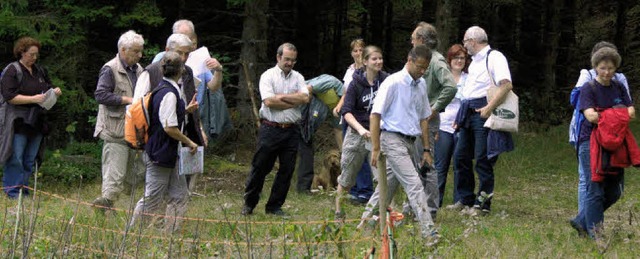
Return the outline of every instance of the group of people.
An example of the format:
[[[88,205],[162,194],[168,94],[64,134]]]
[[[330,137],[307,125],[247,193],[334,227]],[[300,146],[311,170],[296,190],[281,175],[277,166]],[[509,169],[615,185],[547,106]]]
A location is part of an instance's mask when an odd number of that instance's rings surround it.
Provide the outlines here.
[[[127,186],[135,187],[144,181],[145,187],[144,196],[137,202],[130,225],[145,221],[138,219],[165,207],[165,228],[169,233],[180,227],[180,218],[186,211],[189,195],[188,181],[194,182],[193,176],[180,175],[178,164],[180,146],[189,147],[193,154],[199,146],[207,146],[209,133],[203,126],[198,97],[206,89],[212,92],[219,91],[222,83],[222,65],[214,58],[209,58],[203,61],[206,69],[202,74],[195,74],[193,69],[185,64],[189,58],[189,54],[197,48],[197,38],[193,23],[188,20],[179,20],[173,24],[173,34],[168,37],[165,51],[157,54],[152,63],[143,69],[139,63],[144,43],[143,37],[132,30],[122,34],[118,42],[118,54],[101,68],[95,93],[96,99],[100,105],[96,125],[95,135],[104,141],[102,156],[102,194],[92,202],[99,209],[107,209],[112,207],[114,202]],[[124,119],[127,108],[134,100],[142,98],[150,92],[151,96],[147,109],[149,117],[148,140],[142,152],[130,148],[124,139]],[[221,110],[219,114],[226,112]]]
[[[455,172],[453,209],[467,209],[479,213],[490,213],[491,199],[480,195],[491,196],[494,187],[493,168],[498,156],[488,157],[487,143],[490,130],[484,127],[484,122],[512,88],[510,72],[506,58],[498,51],[493,51],[489,59],[488,37],[482,28],[474,26],[467,30],[462,45],[456,44],[449,49],[446,57],[436,51],[438,41],[435,26],[421,21],[411,35],[412,48],[408,53],[405,67],[392,75],[383,70],[383,52],[378,46],[366,46],[362,40],[355,40],[351,45],[354,62],[346,72],[342,98],[333,110],[334,117],[341,116],[345,128],[335,206],[336,219],[345,218],[341,203],[345,192],[356,184],[358,177],[375,178],[386,177],[388,182],[387,205],[400,184],[408,195],[408,207],[421,225],[423,237],[437,236],[433,221],[441,204],[449,165],[453,157]],[[260,93],[263,102],[260,111],[261,123],[257,148],[245,189],[243,215],[251,215],[259,200],[265,178],[278,158],[280,164],[265,209],[267,214],[286,215],[282,208],[287,195],[294,168],[300,133],[296,123],[302,117],[298,108],[308,102],[311,95],[302,75],[293,69],[297,59],[297,48],[289,42],[278,47],[276,65],[262,74],[260,81]],[[370,218],[379,201],[379,187],[369,197],[353,195],[357,198],[366,197],[367,203],[362,218]],[[377,162],[381,154],[387,158],[387,175],[378,175]],[[500,88],[494,99],[486,100],[487,90],[494,81]],[[476,193],[472,163],[476,161],[476,171],[479,175],[480,185]]]
[[[367,204],[361,218],[371,218],[380,201],[380,188],[374,188],[372,179],[387,178],[388,187],[385,204],[389,204],[399,186],[407,193],[405,211],[414,215],[425,238],[439,235],[433,223],[443,200],[449,167],[453,163],[453,203],[446,208],[477,214],[490,214],[494,187],[494,167],[499,153],[487,151],[495,138],[491,129],[484,127],[486,120],[512,89],[511,76],[506,57],[489,46],[487,33],[477,25],[467,28],[462,44],[453,44],[444,56],[437,51],[437,30],[430,24],[420,21],[411,35],[412,46],[403,68],[392,75],[384,71],[383,50],[355,39],[351,44],[353,61],[344,78],[344,87],[338,82],[332,91],[325,111],[335,117],[336,139],[342,151],[335,204],[335,219],[345,218],[341,203],[346,191],[351,188],[354,199]],[[193,153],[197,146],[207,145],[210,134],[203,126],[200,105],[204,91],[220,91],[223,67],[214,57],[204,60],[205,72],[197,75],[185,63],[197,45],[197,38],[192,21],[180,20],[173,25],[173,33],[167,40],[165,49],[145,69],[139,64],[145,40],[133,30],[123,33],[117,42],[118,53],[100,69],[95,95],[99,106],[94,136],[104,140],[102,155],[102,193],[92,203],[99,209],[109,209],[125,190],[145,182],[144,196],[137,203],[131,224],[166,205],[167,231],[176,231],[189,199],[188,178],[179,174],[177,164],[179,146],[190,147]],[[580,234],[596,237],[602,226],[604,211],[620,198],[624,178],[623,167],[640,165],[640,153],[634,140],[613,150],[600,147],[609,147],[609,136],[601,128],[628,133],[628,120],[635,118],[626,78],[615,70],[620,66],[621,59],[613,43],[601,42],[594,47],[591,58],[593,70],[583,70],[571,98],[576,109],[572,122],[570,140],[576,149],[579,165],[578,214],[570,223]],[[256,150],[244,191],[243,216],[252,214],[259,201],[265,179],[278,159],[279,165],[265,209],[266,214],[288,215],[282,208],[288,194],[299,149],[302,157],[298,178],[298,192],[308,192],[313,172],[312,148],[311,139],[299,126],[299,122],[318,115],[300,111],[312,99],[322,95],[294,69],[298,52],[292,43],[284,43],[278,47],[276,54],[277,64],[260,75],[259,87],[261,100],[260,125]],[[4,68],[0,85],[0,104],[1,126],[0,160],[3,164],[3,191],[15,199],[28,183],[43,139],[48,130],[45,114],[39,104],[43,103],[50,88],[57,97],[62,94],[60,88],[53,86],[45,70],[36,64],[40,43],[33,38],[24,37],[15,42],[14,53],[17,60]],[[142,152],[129,147],[124,139],[124,123],[127,106],[149,93],[153,93],[149,104],[149,138]],[[379,175],[376,167],[382,155],[387,161],[386,175]],[[487,99],[487,91],[492,84],[499,87],[493,99]],[[476,189],[474,170],[480,182]],[[342,133],[336,124],[342,120]]]

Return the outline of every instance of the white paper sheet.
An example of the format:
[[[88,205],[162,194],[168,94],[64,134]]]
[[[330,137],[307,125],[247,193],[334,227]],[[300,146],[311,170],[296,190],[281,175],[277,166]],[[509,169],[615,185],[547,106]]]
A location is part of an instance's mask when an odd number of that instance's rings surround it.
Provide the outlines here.
[[[186,65],[190,67],[193,71],[194,76],[197,77],[205,72],[206,72],[207,68],[206,67],[206,63],[205,63],[207,59],[211,58],[210,54],[209,53],[208,48],[203,46],[194,51],[190,53],[188,58],[186,62]]]
[[[187,147],[181,147],[179,156],[179,171],[180,175],[202,174],[204,170],[204,165],[203,161],[204,155],[204,149],[202,146],[198,146],[195,154],[190,153],[191,148]]]
[[[44,102],[38,104],[42,107],[47,110],[49,110],[54,106],[57,101],[57,96],[53,88],[52,88],[47,91],[47,92],[43,93],[45,94],[45,98]]]

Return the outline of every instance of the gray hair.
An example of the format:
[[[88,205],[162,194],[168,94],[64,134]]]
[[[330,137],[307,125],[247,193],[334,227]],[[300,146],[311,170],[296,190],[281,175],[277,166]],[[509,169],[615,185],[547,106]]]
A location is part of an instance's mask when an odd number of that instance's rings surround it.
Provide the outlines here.
[[[284,49],[286,48],[292,51],[297,52],[297,48],[292,44],[290,43],[283,43],[283,44],[279,46],[277,50],[277,55],[282,57]]]
[[[591,55],[595,54],[598,50],[604,47],[608,47],[612,48],[617,51],[617,47],[614,44],[607,41],[601,41],[597,43],[596,43],[593,48],[591,54]]]
[[[142,36],[134,31],[133,30],[129,30],[121,35],[118,41],[117,45],[119,50],[122,48],[130,48],[134,46],[135,45],[144,45],[144,40]]]
[[[437,36],[437,32],[436,28],[432,25],[428,23],[424,22],[419,22],[417,26],[416,35],[417,38],[421,40],[426,45],[431,49],[435,49],[437,47],[438,41]]]
[[[432,57],[432,54],[430,50],[426,45],[422,44],[418,44],[418,45],[412,48],[409,53],[408,56],[410,60],[415,62],[417,60],[421,58],[425,59],[429,63]]]
[[[181,73],[181,69],[183,68],[184,64],[182,61],[181,55],[174,51],[167,51],[163,57],[162,62],[163,60],[162,67],[163,75],[168,78],[172,78]]]
[[[485,31],[485,30],[478,26],[473,26],[469,28],[468,28],[465,34],[468,35],[468,39],[473,39],[477,42],[482,44],[487,43],[488,43],[488,37]]]
[[[177,34],[173,34],[167,39],[166,48],[169,50],[174,50],[175,48],[182,47],[186,47],[184,46],[190,47],[192,46],[192,42],[187,35],[183,34],[179,34],[175,33]]]
[[[182,26],[185,25],[190,29],[191,33],[195,33],[195,28],[193,22],[189,20],[183,19],[182,19],[175,22],[172,27],[172,32],[175,33],[173,34],[178,33],[178,29]]]
[[[592,67],[595,69],[598,65],[599,64],[604,61],[611,61],[614,65],[616,69],[620,67],[621,61],[621,57],[616,49],[609,47],[602,47],[593,54],[591,58]]]

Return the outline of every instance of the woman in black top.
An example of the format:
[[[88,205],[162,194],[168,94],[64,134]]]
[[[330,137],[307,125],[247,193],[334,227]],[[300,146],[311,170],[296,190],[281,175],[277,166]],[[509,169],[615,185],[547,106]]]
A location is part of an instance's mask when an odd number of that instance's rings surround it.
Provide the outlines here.
[[[340,200],[345,189],[350,188],[355,182],[357,174],[361,167],[364,160],[369,158],[370,146],[369,118],[374,99],[381,83],[386,78],[388,74],[382,70],[383,66],[383,60],[382,51],[378,47],[370,45],[364,48],[363,53],[363,61],[364,67],[354,71],[353,78],[346,93],[344,104],[340,112],[349,126],[344,140],[341,161],[342,172],[338,179],[338,186],[336,200],[336,217],[340,219],[344,217],[340,207]],[[376,175],[375,167],[370,170]]]
[[[35,159],[43,137],[44,123],[44,117],[40,115],[43,108],[38,105],[43,103],[46,98],[44,93],[53,87],[55,95],[60,96],[61,92],[60,88],[54,88],[44,70],[35,64],[39,54],[40,42],[30,37],[24,37],[17,40],[14,46],[14,54],[18,61],[11,63],[5,69],[0,82],[0,92],[2,96],[0,100],[0,105],[2,120],[0,130],[2,138],[0,162],[4,162],[3,175],[3,185],[5,193],[11,198],[17,198],[22,187],[28,185],[28,180],[32,173]]]

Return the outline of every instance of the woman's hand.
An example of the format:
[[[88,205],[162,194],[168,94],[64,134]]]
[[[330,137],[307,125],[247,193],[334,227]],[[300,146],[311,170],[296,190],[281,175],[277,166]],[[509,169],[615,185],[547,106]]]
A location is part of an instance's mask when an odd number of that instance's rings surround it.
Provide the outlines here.
[[[340,114],[340,108],[342,107],[337,106],[333,109],[332,114],[333,112],[333,116],[338,118],[340,116],[339,112]]]
[[[39,94],[31,96],[31,102],[39,104],[44,102],[46,98],[46,95],[44,94]]]
[[[61,87],[56,87],[55,89],[54,87],[54,92],[56,95],[57,96],[61,96],[62,92],[60,88]]]
[[[362,129],[358,130],[359,135],[365,138],[365,139],[369,139],[371,136],[371,135],[370,131],[365,129],[366,128],[360,128]]]

